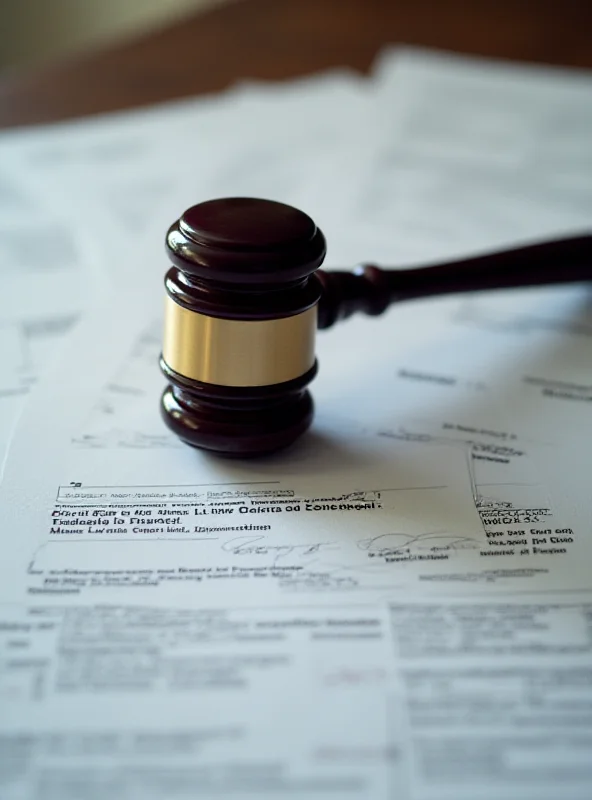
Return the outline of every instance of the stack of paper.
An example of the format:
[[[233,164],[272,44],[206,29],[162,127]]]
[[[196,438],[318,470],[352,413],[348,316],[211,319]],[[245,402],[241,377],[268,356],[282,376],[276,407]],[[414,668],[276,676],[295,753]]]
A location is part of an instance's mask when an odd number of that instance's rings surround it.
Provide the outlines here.
[[[369,80],[342,71],[277,87],[244,84],[219,97],[35,131],[5,134],[0,140],[0,353],[0,448],[5,449],[20,407],[0,489],[0,796],[2,800],[45,799],[270,797],[448,800],[588,800],[592,790],[592,508],[590,497],[592,430],[592,302],[587,285],[454,296],[404,304],[375,319],[354,319],[318,336],[319,377],[312,386],[318,411],[312,431],[287,452],[248,463],[223,461],[185,447],[167,431],[158,414],[164,233],[186,207],[212,197],[246,195],[288,201],[310,214],[328,236],[328,268],[368,262],[405,267],[588,229],[592,215],[592,83],[585,73],[504,65],[406,49],[383,54]]]

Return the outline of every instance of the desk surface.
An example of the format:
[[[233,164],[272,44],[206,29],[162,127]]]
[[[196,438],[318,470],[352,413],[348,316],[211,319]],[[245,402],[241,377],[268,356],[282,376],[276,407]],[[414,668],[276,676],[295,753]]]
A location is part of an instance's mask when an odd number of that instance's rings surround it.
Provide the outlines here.
[[[39,123],[144,105],[169,99],[221,90],[241,78],[282,80],[343,64],[366,71],[380,48],[388,43],[406,43],[523,61],[592,67],[592,2],[586,0],[458,0],[233,0],[228,4],[203,12],[149,35],[30,72],[7,74],[0,79],[0,127]]]

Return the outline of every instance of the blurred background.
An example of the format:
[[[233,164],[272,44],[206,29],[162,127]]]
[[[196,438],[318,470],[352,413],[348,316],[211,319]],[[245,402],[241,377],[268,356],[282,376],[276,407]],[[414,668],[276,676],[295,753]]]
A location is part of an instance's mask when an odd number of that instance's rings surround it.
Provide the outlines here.
[[[197,10],[219,4],[226,0],[0,0],[0,71],[41,65],[46,62],[136,34],[140,34],[174,21]]]

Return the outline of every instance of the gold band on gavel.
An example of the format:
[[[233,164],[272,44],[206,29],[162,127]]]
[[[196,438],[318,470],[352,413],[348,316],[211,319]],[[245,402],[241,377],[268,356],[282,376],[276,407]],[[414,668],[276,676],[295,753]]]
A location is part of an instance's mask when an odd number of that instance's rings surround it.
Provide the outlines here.
[[[315,361],[314,346],[317,318],[316,306],[296,315],[263,321],[221,319],[190,311],[166,295],[163,358],[170,368],[179,374],[193,380],[216,385],[240,387],[267,386],[285,382],[299,377],[313,367]]]

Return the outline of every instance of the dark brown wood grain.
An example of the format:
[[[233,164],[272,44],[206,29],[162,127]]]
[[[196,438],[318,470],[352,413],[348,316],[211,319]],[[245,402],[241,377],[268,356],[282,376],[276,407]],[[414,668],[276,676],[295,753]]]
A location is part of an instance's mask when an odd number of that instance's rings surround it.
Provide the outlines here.
[[[493,57],[552,64],[592,67],[592,3],[588,0],[367,0],[239,0],[193,16],[158,32],[38,70],[0,76],[0,127],[38,123],[139,106],[174,98],[218,91],[243,78],[282,80],[345,64],[365,72],[385,44],[407,43]]]
[[[358,268],[354,272],[324,271],[320,270],[315,274],[323,286],[319,306],[318,327],[323,329],[358,312],[374,316],[382,314],[394,303],[446,294],[509,288],[588,282],[592,281],[592,235],[583,235],[548,241],[434,265],[389,270],[372,265]]]

